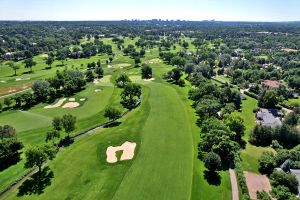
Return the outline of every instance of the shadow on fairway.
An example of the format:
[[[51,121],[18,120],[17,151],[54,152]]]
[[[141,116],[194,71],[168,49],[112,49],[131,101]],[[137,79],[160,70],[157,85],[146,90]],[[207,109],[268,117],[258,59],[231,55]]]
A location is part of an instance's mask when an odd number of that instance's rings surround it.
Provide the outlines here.
[[[213,172],[206,170],[204,172],[204,177],[207,182],[211,185],[214,185],[219,186],[221,183],[221,177],[218,172]]]
[[[122,122],[115,122],[111,124],[105,126],[104,128],[111,128],[119,126],[121,123]]]
[[[54,176],[54,174],[50,169],[49,167],[45,167],[41,172],[38,172],[32,175],[30,178],[23,182],[23,184],[19,187],[18,196],[30,195],[34,194],[39,195],[43,193],[46,187],[51,185],[51,180]]]

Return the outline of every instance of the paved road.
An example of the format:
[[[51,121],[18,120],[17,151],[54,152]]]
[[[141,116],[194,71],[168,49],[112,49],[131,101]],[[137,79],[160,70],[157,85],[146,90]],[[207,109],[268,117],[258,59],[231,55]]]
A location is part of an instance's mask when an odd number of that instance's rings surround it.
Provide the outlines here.
[[[239,194],[237,182],[236,176],[234,170],[235,169],[229,169],[231,183],[232,193],[232,200],[239,200]]]

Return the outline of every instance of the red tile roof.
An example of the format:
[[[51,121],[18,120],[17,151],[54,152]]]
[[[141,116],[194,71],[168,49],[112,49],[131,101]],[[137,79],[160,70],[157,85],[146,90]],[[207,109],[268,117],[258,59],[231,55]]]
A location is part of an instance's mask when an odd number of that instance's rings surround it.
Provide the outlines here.
[[[266,80],[262,82],[263,85],[268,87],[271,88],[279,88],[280,86],[280,82],[271,80]]]

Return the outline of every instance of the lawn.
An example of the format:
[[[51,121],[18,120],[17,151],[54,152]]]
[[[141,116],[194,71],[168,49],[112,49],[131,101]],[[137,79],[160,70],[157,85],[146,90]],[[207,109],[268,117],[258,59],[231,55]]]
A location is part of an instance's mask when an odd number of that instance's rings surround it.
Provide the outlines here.
[[[253,109],[258,107],[257,106],[257,100],[248,96],[247,95],[247,99],[242,101],[242,112],[236,112],[239,116],[243,118],[245,126],[246,127],[244,139],[247,143],[246,148],[241,152],[242,164],[244,168],[245,171],[255,172],[258,173],[258,169],[259,165],[258,160],[261,155],[264,151],[272,151],[272,149],[271,148],[259,147],[254,146],[249,143],[248,142],[250,133],[253,129],[255,126],[255,114],[253,113]]]

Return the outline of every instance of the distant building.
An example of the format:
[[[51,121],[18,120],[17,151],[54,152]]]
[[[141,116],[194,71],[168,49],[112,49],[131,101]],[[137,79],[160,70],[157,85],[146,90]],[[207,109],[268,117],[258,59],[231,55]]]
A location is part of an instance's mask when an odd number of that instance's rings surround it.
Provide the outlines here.
[[[272,128],[278,126],[282,125],[281,118],[283,117],[283,113],[281,111],[277,110],[260,109],[256,114],[256,124],[258,125],[272,127]]]
[[[280,82],[278,81],[268,80],[266,80],[262,82],[262,87],[263,85],[264,89],[278,89],[280,86]]]

